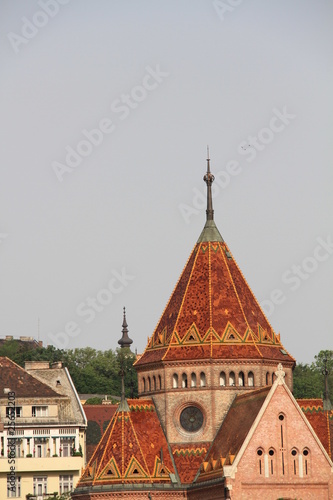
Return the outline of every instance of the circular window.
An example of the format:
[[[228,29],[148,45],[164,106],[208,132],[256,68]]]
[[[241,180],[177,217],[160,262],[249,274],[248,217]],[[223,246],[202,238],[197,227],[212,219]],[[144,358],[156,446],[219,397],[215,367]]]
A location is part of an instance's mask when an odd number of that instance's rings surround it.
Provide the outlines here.
[[[272,450],[269,450],[269,455],[272,456],[274,455],[274,450],[270,449]]]
[[[284,419],[284,415],[282,414],[280,414],[278,418],[279,418],[280,421],[283,421]]]
[[[257,452],[258,456],[262,456],[263,452],[261,449],[258,449]]]
[[[295,456],[297,455],[297,452],[294,448],[291,452],[292,455]]]
[[[306,448],[303,452],[303,455],[306,456],[310,453],[309,452]]]
[[[202,427],[204,419],[203,414],[199,408],[195,406],[188,406],[181,412],[180,417],[180,424],[186,431],[191,432],[196,432]]]

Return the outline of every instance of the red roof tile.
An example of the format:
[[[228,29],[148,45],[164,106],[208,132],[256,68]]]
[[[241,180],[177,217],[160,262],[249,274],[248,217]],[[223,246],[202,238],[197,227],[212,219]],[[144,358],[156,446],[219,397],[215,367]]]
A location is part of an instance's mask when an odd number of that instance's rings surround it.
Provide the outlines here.
[[[297,401],[305,415],[321,442],[330,457],[333,458],[333,410],[327,411],[323,411],[323,401],[320,399],[298,399]]]
[[[174,460],[180,479],[183,484],[188,484],[192,483],[202,463],[211,443],[191,443],[191,445],[171,445],[171,448]]]
[[[187,360],[204,359],[212,357],[216,359],[264,359],[293,364],[294,360],[284,349],[265,316],[224,241],[200,241],[195,246],[144,353],[136,363],[137,367],[164,360]]]
[[[171,483],[170,474],[175,472],[167,443],[152,400],[148,399],[128,400],[130,412],[117,412],[112,419],[81,478],[78,486],[93,485],[99,485],[148,482],[153,483]]]

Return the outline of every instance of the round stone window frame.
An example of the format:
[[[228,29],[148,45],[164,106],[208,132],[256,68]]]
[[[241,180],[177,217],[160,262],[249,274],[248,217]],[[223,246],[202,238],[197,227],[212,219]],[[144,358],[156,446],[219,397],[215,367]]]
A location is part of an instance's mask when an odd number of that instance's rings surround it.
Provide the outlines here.
[[[202,405],[195,401],[187,401],[178,406],[174,414],[173,420],[176,428],[179,433],[183,436],[189,438],[189,437],[193,438],[193,437],[197,438],[203,434],[206,426],[207,417],[206,412]],[[194,431],[189,431],[184,428],[181,424],[180,419],[182,413],[185,409],[190,407],[194,407],[198,409],[201,413],[203,417],[203,422],[201,426],[198,430]]]

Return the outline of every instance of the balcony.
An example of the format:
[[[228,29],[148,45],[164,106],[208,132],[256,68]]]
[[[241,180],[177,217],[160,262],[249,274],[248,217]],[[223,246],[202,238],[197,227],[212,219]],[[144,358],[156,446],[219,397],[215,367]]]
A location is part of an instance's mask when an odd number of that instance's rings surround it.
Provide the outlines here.
[[[10,464],[14,465],[17,472],[36,472],[65,471],[79,471],[79,475],[81,473],[81,469],[84,465],[84,459],[80,456],[71,456],[67,457],[47,457],[39,458],[33,457],[15,458],[15,464]],[[1,457],[0,462],[0,473],[8,473],[10,465],[8,462],[8,457]]]

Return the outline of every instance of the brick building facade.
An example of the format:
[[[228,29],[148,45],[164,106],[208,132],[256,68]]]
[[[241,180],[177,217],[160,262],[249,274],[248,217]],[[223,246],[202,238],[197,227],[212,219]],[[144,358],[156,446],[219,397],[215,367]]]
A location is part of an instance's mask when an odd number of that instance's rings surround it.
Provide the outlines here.
[[[275,500],[284,498],[321,499],[333,498],[333,475],[330,446],[325,447],[309,423],[305,409],[300,407],[292,395],[294,359],[286,350],[267,319],[215,224],[211,188],[214,179],[208,159],[205,180],[207,187],[207,218],[206,223],[144,352],[135,365],[138,375],[139,400],[122,401],[90,460],[74,494],[76,500],[124,498],[132,499],[170,499],[209,500],[229,498]],[[328,421],[332,421],[333,413],[326,411]]]

